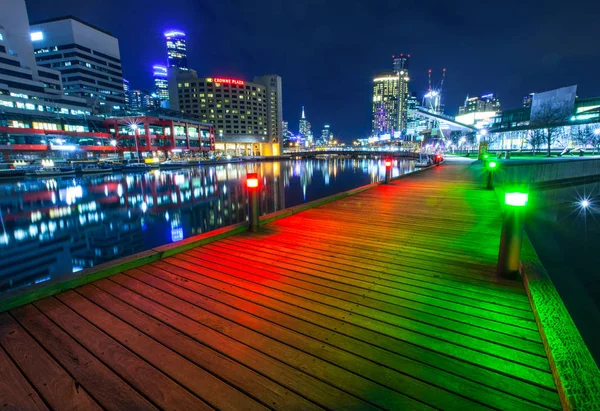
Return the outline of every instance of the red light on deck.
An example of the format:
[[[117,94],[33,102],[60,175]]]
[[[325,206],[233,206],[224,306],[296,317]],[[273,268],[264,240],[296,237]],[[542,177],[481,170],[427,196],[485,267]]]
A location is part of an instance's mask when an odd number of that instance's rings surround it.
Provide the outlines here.
[[[436,154],[436,158],[439,160],[443,159],[442,158],[442,157],[439,153],[437,156]]]
[[[247,179],[246,184],[248,188],[257,188],[259,184],[257,173],[248,173],[247,175]]]
[[[386,160],[385,162],[385,166],[387,167],[391,167],[392,165],[392,160]]]

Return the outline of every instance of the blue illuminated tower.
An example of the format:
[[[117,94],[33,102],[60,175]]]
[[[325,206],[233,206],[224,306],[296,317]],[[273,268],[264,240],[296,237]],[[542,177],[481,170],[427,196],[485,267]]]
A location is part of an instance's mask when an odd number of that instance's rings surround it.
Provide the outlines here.
[[[164,33],[166,41],[168,58],[168,67],[173,67],[185,70],[187,69],[186,36],[184,32],[176,30],[171,30]]]
[[[161,107],[167,108],[169,100],[169,95],[167,73],[167,67],[159,65],[153,65],[153,76],[155,88],[155,92],[160,102]]]

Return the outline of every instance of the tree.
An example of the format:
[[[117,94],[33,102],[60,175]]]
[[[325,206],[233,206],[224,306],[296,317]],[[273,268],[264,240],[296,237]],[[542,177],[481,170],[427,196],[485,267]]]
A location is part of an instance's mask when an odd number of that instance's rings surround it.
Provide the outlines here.
[[[526,138],[527,143],[531,145],[532,149],[532,155],[536,154],[540,147],[546,139],[546,132],[542,129],[534,129],[530,130]]]
[[[577,126],[572,126],[570,132],[571,139],[578,145],[585,147],[588,143],[589,145],[590,136],[593,132],[589,125],[579,125]]]
[[[588,138],[588,142],[593,148],[593,154],[594,154],[596,150],[597,150],[600,155],[600,127],[597,125],[593,130],[592,129]]]
[[[545,130],[545,141],[547,145],[547,156],[551,156],[551,145],[563,135],[563,130],[564,126],[568,121],[571,114],[571,108],[567,102],[559,101],[548,101],[540,104],[539,107],[533,108],[532,106],[532,117],[529,123],[536,129],[541,129]]]

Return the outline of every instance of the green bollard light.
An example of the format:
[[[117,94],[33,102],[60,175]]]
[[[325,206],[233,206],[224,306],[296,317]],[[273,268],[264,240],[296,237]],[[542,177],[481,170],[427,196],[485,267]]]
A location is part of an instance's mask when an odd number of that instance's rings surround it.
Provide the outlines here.
[[[509,279],[515,279],[519,271],[520,257],[526,210],[528,199],[528,193],[518,192],[507,192],[505,195],[505,205],[497,268],[497,275],[502,278]]]
[[[496,170],[497,166],[497,162],[495,161],[491,161],[486,164],[487,174],[488,174],[487,179],[487,183],[486,188],[489,189],[493,189],[494,187],[494,171]]]

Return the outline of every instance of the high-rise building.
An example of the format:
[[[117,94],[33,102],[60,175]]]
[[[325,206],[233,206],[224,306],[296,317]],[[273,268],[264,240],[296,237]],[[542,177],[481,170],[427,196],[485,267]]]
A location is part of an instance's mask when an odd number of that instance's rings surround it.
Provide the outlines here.
[[[148,91],[142,90],[131,90],[129,93],[129,104],[128,109],[133,110],[141,110],[148,109],[153,107],[153,101],[152,97]]]
[[[281,77],[277,75],[266,75],[252,79],[254,83],[262,84],[265,88],[266,94],[267,116],[267,135],[271,137],[271,142],[275,144],[280,144],[282,137],[282,130],[281,125],[283,120],[282,117],[282,84]]]
[[[43,129],[47,128],[49,124],[40,118],[46,117],[49,122],[80,116],[86,116],[92,114],[84,99],[69,95],[65,95],[60,72],[37,63],[34,49],[40,41],[44,40],[45,33],[39,30],[30,30],[29,22],[25,0],[3,0],[0,16],[0,81],[0,106],[9,126],[18,127],[26,123],[19,113],[35,113],[35,117],[32,122],[26,122],[30,128]],[[123,84],[121,79],[120,87],[122,91]]]
[[[170,108],[195,116],[202,121],[215,124],[216,150],[229,150],[229,145],[247,151],[250,145],[253,154],[260,153],[264,155],[278,154],[281,140],[282,124],[281,78],[275,75],[257,77],[251,83],[240,79],[217,77],[200,78],[194,70],[185,70],[169,69],[169,78]]]
[[[281,125],[282,131],[282,141],[283,147],[289,147],[291,142],[290,137],[289,125],[287,121],[282,121],[282,127]]]
[[[417,133],[418,133],[421,120],[421,117],[417,115],[417,111],[419,106],[419,102],[416,91],[414,92],[408,97],[407,104],[407,131],[406,135],[408,140],[416,140]]]
[[[391,71],[393,72],[383,72],[375,76],[373,80],[372,130],[372,136],[378,136],[384,134],[388,134],[393,136],[395,131],[398,131],[399,123],[399,107],[398,100],[400,95],[399,90],[399,72]]]
[[[398,74],[398,125],[395,129],[396,132],[400,132],[402,136],[406,135],[408,114],[408,100],[409,96],[408,85],[410,79],[409,76],[409,67],[410,55],[399,54],[401,55],[393,56],[393,71]]]
[[[45,20],[31,25],[31,36],[33,40],[35,56],[38,65],[49,68],[55,69],[61,72],[65,94],[84,98],[98,111],[105,112],[114,109],[121,109],[125,103],[123,80],[118,40],[108,32],[103,30],[72,16]]]
[[[299,133],[309,144],[313,144],[313,139],[310,122],[306,119],[304,106],[302,106],[302,109],[301,118],[299,122]]]
[[[168,63],[168,67],[178,68],[183,70],[187,70],[187,60],[186,37],[184,32],[175,30],[171,30],[164,33],[165,39],[166,39]]]
[[[477,97],[468,97],[466,98],[464,106],[459,107],[459,115],[478,112],[496,112],[501,110],[500,101],[495,93],[491,93]]]
[[[124,99],[126,108],[130,107],[130,101],[129,97],[130,91],[130,83],[127,79],[123,79]]]
[[[325,124],[323,128],[321,134],[321,141],[320,141],[322,145],[326,145],[330,142],[332,134],[330,129],[330,125]]]
[[[167,68],[165,66],[155,65],[153,67],[153,75],[155,90],[156,95],[160,102],[160,106],[164,108],[168,108],[169,97]]]

